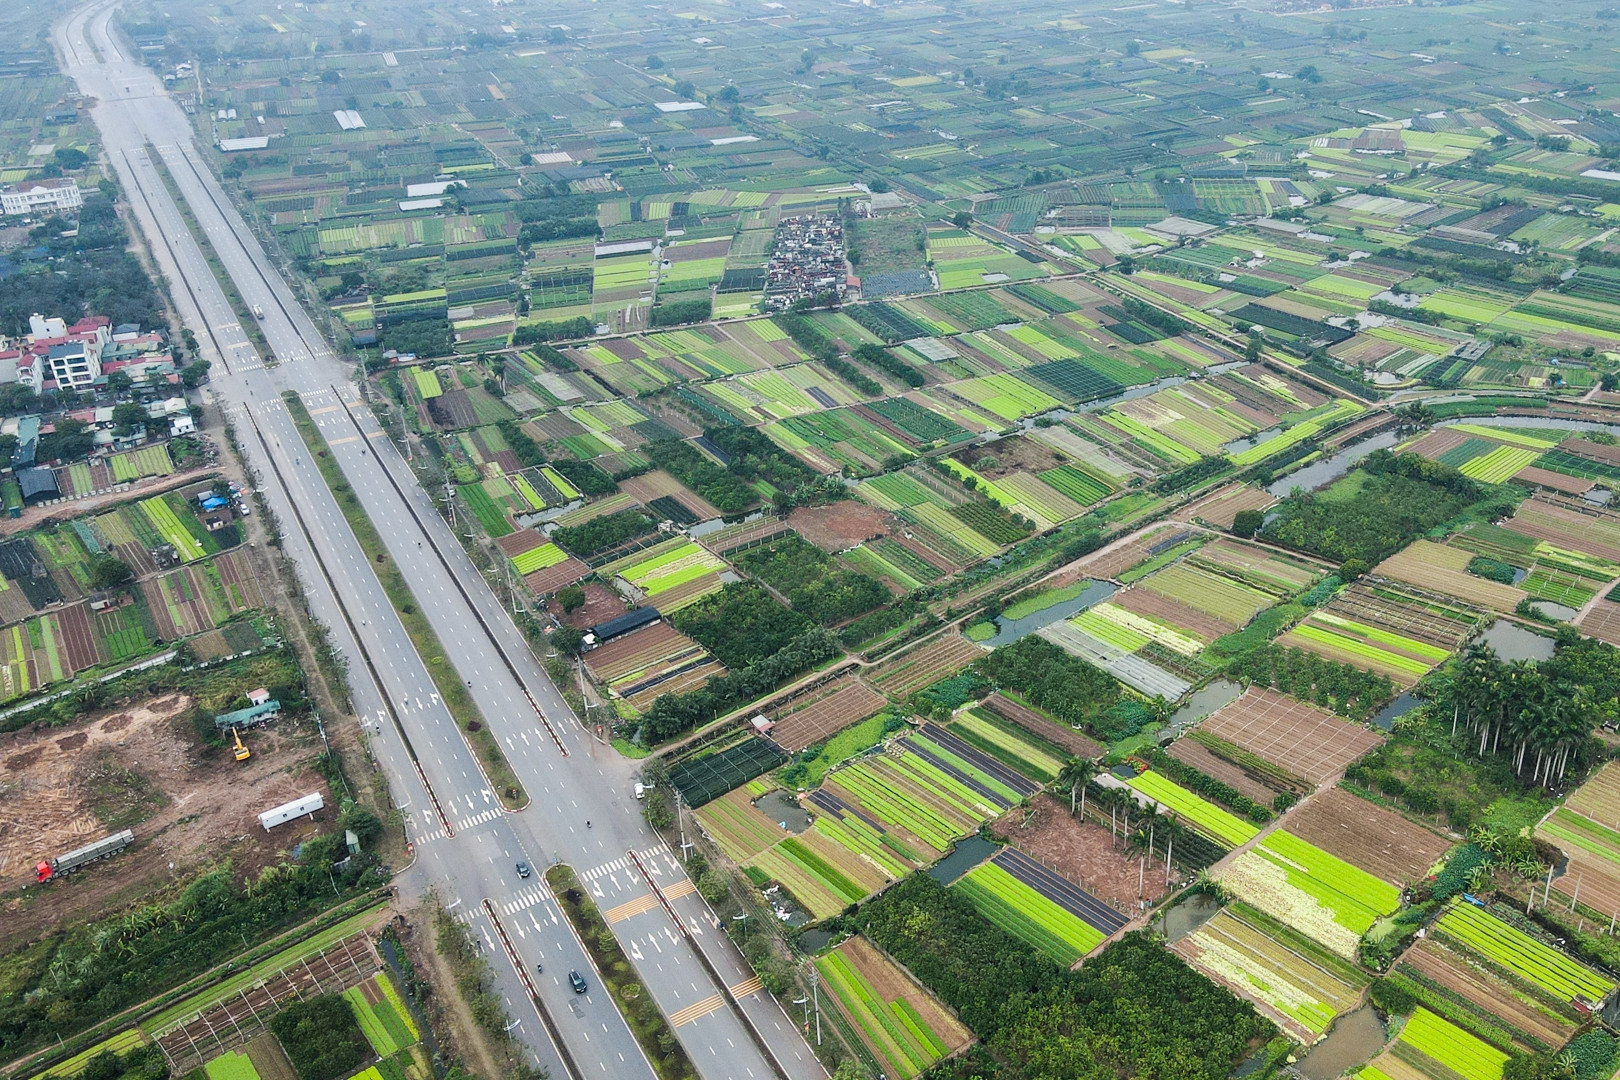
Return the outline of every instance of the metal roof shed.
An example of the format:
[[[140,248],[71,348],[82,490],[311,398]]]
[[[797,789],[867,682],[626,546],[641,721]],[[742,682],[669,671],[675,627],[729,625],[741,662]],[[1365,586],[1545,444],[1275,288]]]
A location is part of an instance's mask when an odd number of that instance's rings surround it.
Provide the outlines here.
[[[261,813],[258,818],[266,831],[304,816],[312,814],[324,807],[324,800],[319,793],[312,793],[301,798],[281,805]]]

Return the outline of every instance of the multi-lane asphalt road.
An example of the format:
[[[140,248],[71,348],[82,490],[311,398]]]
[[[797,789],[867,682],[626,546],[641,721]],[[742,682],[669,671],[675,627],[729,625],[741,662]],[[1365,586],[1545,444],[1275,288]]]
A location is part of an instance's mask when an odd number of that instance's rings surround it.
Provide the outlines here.
[[[435,890],[486,946],[519,1036],[554,1077],[651,1080],[651,1069],[543,883],[541,871],[555,861],[575,867],[705,1080],[824,1080],[825,1075],[794,1024],[761,989],[742,958],[718,929],[678,863],[641,821],[632,792],[633,766],[586,734],[351,383],[351,372],[332,352],[193,146],[190,124],[151,71],[126,55],[110,25],[117,5],[103,1],[66,15],[54,30],[65,71],[96,104],[92,114],[139,225],[169,283],[178,312],[214,365],[209,390],[233,425],[281,528],[311,604],[349,664],[354,702],[397,804],[404,808],[416,862],[399,877],[402,889]],[[315,466],[280,398],[287,389],[300,394],[434,629],[532,800],[519,813],[504,812]],[[244,302],[263,308],[262,332],[278,362],[268,367],[247,335],[158,173],[153,157],[160,159]],[[576,996],[566,982],[570,968],[586,974],[591,991]],[[516,874],[520,859],[536,869],[528,880]]]

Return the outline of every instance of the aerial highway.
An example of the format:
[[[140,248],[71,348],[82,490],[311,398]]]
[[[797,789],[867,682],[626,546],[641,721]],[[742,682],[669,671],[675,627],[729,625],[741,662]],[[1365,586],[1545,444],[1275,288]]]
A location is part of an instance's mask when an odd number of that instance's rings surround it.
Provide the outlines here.
[[[99,2],[66,14],[54,31],[64,70],[90,99],[108,159],[171,291],[178,314],[214,366],[208,390],[230,423],[276,517],[314,614],[331,628],[333,644],[348,661],[353,699],[375,756],[405,817],[415,859],[396,879],[407,895],[435,892],[485,945],[518,1035],[552,1077],[647,1080],[653,1072],[542,880],[543,868],[560,861],[573,865],[704,1078],[819,1080],[826,1076],[792,1020],[782,1013],[717,926],[676,859],[642,821],[632,791],[635,767],[583,729],[353,383],[353,369],[334,353],[193,145],[191,124],[151,70],[127,56],[112,25],[117,4]],[[504,810],[298,434],[280,395],[299,393],[413,593],[528,794],[530,804],[515,813]],[[268,365],[244,329],[157,169],[161,161],[245,304],[264,310],[261,330],[277,362]],[[578,996],[567,983],[570,969],[585,974],[590,991]],[[527,879],[517,873],[520,860],[535,869]]]

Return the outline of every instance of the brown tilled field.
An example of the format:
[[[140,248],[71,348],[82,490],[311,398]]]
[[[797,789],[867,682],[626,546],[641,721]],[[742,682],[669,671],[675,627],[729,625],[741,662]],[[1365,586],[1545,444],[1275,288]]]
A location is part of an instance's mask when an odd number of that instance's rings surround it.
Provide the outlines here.
[[[1252,687],[1236,700],[1205,719],[1201,728],[1319,785],[1336,778],[1346,766],[1380,744],[1383,738],[1368,729],[1342,720],[1329,712],[1268,689]]]
[[[994,832],[1007,837],[1012,845],[1121,911],[1134,914],[1138,908],[1138,882],[1140,873],[1145,886],[1142,895],[1151,902],[1166,893],[1164,862],[1150,858],[1143,873],[1139,859],[1125,856],[1122,845],[1114,845],[1106,827],[1070,816],[1067,804],[1041,793],[1031,800],[1029,809],[1015,808],[993,823]]]
[[[1225,784],[1263,806],[1271,806],[1279,791],[1273,789],[1235,764],[1215,754],[1202,744],[1190,738],[1178,738],[1164,750],[1169,757],[1188,765]]]
[[[790,711],[779,714],[771,734],[772,739],[786,750],[796,752],[880,711],[887,703],[887,698],[868,687],[852,674],[845,674],[789,704]]]
[[[318,828],[305,820],[267,835],[257,821],[257,812],[318,790],[333,804],[325,782],[312,766],[316,737],[287,721],[245,736],[254,757],[239,765],[224,751],[205,758],[184,715],[192,700],[174,695],[47,730],[28,729],[0,736],[0,912],[4,913],[6,939],[19,940],[73,917],[87,917],[138,898],[202,862],[229,857],[237,874],[253,874]],[[80,871],[70,887],[34,886],[34,864],[124,828],[134,829],[136,844],[120,855]]]
[[[1573,1023],[1525,1000],[1519,992],[1482,967],[1471,962],[1434,939],[1418,940],[1398,963],[1396,969],[1417,974],[1422,978],[1504,1020],[1514,1028],[1541,1040],[1547,1046],[1561,1046],[1575,1030]]]
[[[1453,841],[1405,819],[1401,815],[1360,798],[1339,787],[1323,791],[1287,819],[1288,832],[1396,886],[1423,880],[1431,866],[1453,845]]]
[[[823,506],[795,508],[788,519],[789,523],[805,540],[826,552],[833,553],[846,550],[860,543],[889,533],[891,517],[884,512],[851,499],[843,499]]]
[[[1222,488],[1183,509],[1178,515],[1178,519],[1190,521],[1199,520],[1218,527],[1230,529],[1237,513],[1247,509],[1265,510],[1279,501],[1264,489],[1242,484],[1233,484]]]
[[[910,651],[885,661],[870,673],[867,681],[879,691],[892,697],[905,697],[934,683],[955,674],[985,654],[983,650],[957,633],[948,633]]]

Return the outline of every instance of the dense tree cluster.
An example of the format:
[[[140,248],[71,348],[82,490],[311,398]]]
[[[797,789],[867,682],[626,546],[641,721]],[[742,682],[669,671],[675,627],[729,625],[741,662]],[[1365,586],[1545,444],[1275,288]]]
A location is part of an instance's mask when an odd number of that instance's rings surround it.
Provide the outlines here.
[[[1354,559],[1373,565],[1434,528],[1459,516],[1485,494],[1485,489],[1453,468],[1410,454],[1397,455],[1378,449],[1360,465],[1367,481],[1350,497],[1336,497],[1331,490],[1318,494],[1293,494],[1278,505],[1276,518],[1259,533],[1267,540],[1341,562]]]
[[[53,314],[71,323],[89,315],[106,315],[116,324],[131,322],[150,329],[164,326],[164,304],[137,257],[127,250],[129,239],[109,197],[91,193],[78,212],[78,236],[62,236],[69,222],[57,217],[38,228],[35,240],[51,253],[51,261],[29,262],[19,272],[0,279],[0,333],[15,336],[27,333],[29,315],[37,313]]]
[[[1099,723],[1107,712],[1120,701],[1120,686],[1111,676],[1041,637],[1029,634],[1010,645],[996,649],[976,662],[977,669],[999,688],[1016,691],[1030,703],[1073,725],[1084,726],[1096,732],[1105,725]]]
[[[655,523],[638,509],[629,509],[593,518],[577,526],[559,527],[552,535],[553,541],[570,553],[583,557],[590,557],[631,539],[653,531]]]
[[[797,612],[822,625],[832,625],[865,613],[887,602],[891,597],[887,589],[873,577],[839,567],[825,553],[794,534],[735,556],[735,562],[786,596]]]
[[[297,1001],[283,1009],[270,1020],[271,1031],[275,1034],[300,1080],[335,1080],[354,1071],[370,1054],[370,1048],[355,1018],[349,1001],[337,994],[324,994]]]
[[[970,1062],[947,1076],[982,1075],[990,1071],[1032,1080],[1224,1080],[1236,1064],[1275,1032],[1249,1005],[1195,972],[1151,937],[1130,933],[1073,973],[1056,965],[984,918],[973,905],[919,872],[895,885],[849,920],[912,972],[980,1037],[994,1063]]]
[[[811,621],[802,613],[784,607],[755,583],[735,582],[676,613],[671,619],[677,629],[698,641],[730,669],[742,669],[777,652],[812,626]]]
[[[725,514],[734,514],[749,509],[759,501],[759,493],[751,484],[760,479],[781,491],[792,494],[816,480],[815,474],[780,448],[762,433],[752,428],[724,426],[707,428],[704,435],[730,459],[727,465],[720,466],[685,441],[672,439],[646,444],[641,450],[658,467],[670,473]]]

